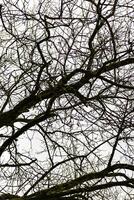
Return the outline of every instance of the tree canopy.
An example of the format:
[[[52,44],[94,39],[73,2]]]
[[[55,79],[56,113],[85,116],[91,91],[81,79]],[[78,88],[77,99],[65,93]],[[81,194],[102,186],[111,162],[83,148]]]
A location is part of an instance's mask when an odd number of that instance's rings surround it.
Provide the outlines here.
[[[0,6],[0,195],[0,200],[95,200],[129,200],[134,199],[134,46],[134,19],[134,0],[128,0],[33,0],[2,0]]]

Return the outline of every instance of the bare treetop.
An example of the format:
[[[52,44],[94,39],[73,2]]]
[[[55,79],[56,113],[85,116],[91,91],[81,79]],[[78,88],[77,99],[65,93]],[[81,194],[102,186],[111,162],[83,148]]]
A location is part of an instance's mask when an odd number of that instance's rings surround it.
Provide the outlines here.
[[[54,0],[23,1],[17,0],[2,0],[0,6],[0,131],[0,165],[1,169],[0,176],[0,199],[25,200],[39,200],[43,199],[50,200],[71,200],[126,199],[133,200],[134,186],[133,172],[134,152],[134,118],[134,36],[134,2],[130,0],[94,0]]]

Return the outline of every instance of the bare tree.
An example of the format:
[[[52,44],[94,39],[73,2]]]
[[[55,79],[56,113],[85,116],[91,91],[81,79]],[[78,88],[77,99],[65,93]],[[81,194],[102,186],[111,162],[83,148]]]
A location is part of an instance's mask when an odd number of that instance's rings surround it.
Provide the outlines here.
[[[0,131],[0,186],[1,200],[11,199],[16,200],[80,200],[133,199],[134,189],[134,83],[134,34],[133,30],[134,0],[128,0],[52,0],[24,1],[18,0],[2,0],[0,7]]]

